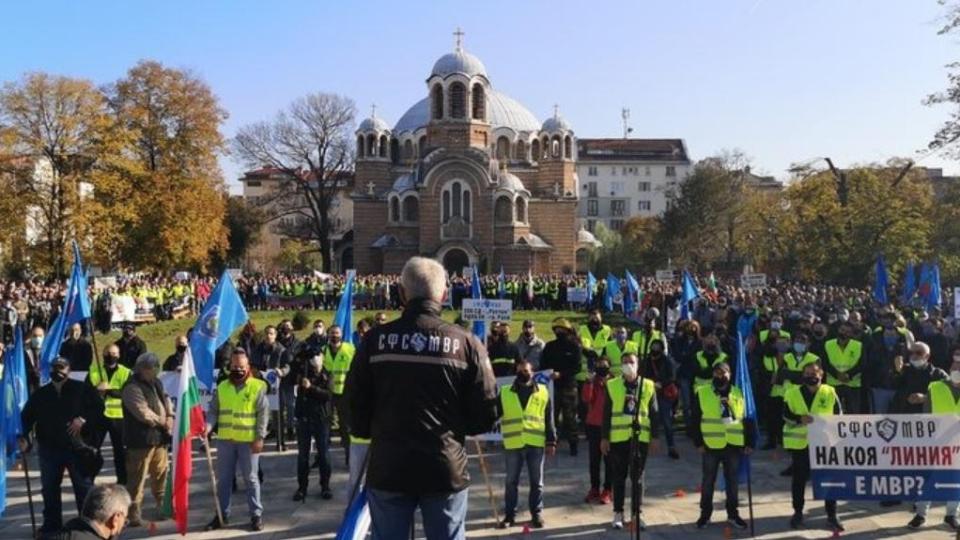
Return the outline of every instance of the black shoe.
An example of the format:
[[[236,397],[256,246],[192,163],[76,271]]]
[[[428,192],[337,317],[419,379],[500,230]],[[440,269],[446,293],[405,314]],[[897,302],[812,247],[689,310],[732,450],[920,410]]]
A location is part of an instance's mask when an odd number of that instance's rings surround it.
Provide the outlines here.
[[[696,522],[696,527],[699,529],[704,529],[709,524],[710,520],[710,516],[705,515],[701,515]]]
[[[803,526],[803,517],[802,513],[796,512],[792,517],[790,521],[790,525],[792,529],[801,529]]]
[[[835,515],[827,517],[827,522],[831,527],[834,531],[841,532],[846,531],[843,525]]]
[[[923,526],[926,520],[924,516],[919,515],[915,515],[908,524],[907,527],[911,529],[917,529]]]
[[[959,523],[956,516],[947,515],[944,519],[944,523],[950,527],[954,531],[960,530],[960,521]]]
[[[728,525],[741,530],[746,529],[748,525],[739,515],[733,515],[735,516],[728,517],[727,521]]]
[[[220,521],[216,516],[204,527],[204,531],[218,530],[227,525],[228,523],[228,519],[224,518],[222,525]]]
[[[532,527],[536,529],[540,529],[544,528],[545,524],[541,514],[537,513],[532,515],[531,523]]]
[[[298,489],[293,496],[292,500],[295,502],[299,502],[304,500],[306,496],[306,494],[305,490],[299,489]]]
[[[515,526],[515,518],[512,516],[505,516],[497,525],[497,529],[506,529]]]
[[[681,457],[680,456],[678,452],[675,448],[670,448],[668,451],[668,456],[672,459],[677,460]]]
[[[260,516],[255,516],[251,518],[251,530],[255,532],[262,531],[264,527],[262,519]]]
[[[793,473],[793,466],[791,465],[779,473],[781,477],[792,477]]]
[[[330,488],[328,487],[323,487],[321,493],[321,499],[325,500],[329,500],[333,498],[333,494]]]

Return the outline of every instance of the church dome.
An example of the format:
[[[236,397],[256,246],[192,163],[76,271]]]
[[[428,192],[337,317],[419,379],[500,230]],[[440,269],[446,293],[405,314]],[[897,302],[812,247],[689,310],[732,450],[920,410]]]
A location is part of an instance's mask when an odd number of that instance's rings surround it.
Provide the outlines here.
[[[543,124],[541,128],[542,131],[551,133],[556,132],[570,131],[571,129],[570,125],[563,117],[556,113],[554,116],[547,119]]]
[[[358,131],[377,131],[375,132],[389,131],[389,125],[381,118],[375,116],[371,116],[363,120],[358,127]]]
[[[517,132],[537,132],[540,128],[540,123],[530,111],[518,102],[511,98],[490,88],[487,92],[487,120],[493,129],[504,127],[512,129]],[[415,104],[403,114],[394,127],[394,133],[412,132],[427,125],[429,121],[430,103],[429,98],[425,98]]]
[[[599,247],[602,245],[592,233],[581,227],[577,234],[577,243],[580,245]]]
[[[431,72],[431,77],[435,76],[444,77],[454,74],[462,74],[468,77],[479,76],[487,77],[485,66],[477,57],[461,49],[454,52],[446,54],[439,58],[435,63]]]
[[[510,191],[515,192],[527,191],[520,178],[513,174],[508,172],[503,172],[499,178],[499,188]]]

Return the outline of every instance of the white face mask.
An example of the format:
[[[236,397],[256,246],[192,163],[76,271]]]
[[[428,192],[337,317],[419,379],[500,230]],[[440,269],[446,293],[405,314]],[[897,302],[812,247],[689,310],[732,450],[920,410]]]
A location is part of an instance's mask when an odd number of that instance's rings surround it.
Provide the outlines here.
[[[637,368],[636,364],[622,364],[621,369],[623,374],[628,378],[632,379],[637,376]]]
[[[952,383],[955,384],[960,385],[960,370],[953,370],[950,374],[950,378]]]
[[[911,358],[910,363],[913,367],[918,369],[922,368],[926,365],[926,361],[922,359],[912,359]]]

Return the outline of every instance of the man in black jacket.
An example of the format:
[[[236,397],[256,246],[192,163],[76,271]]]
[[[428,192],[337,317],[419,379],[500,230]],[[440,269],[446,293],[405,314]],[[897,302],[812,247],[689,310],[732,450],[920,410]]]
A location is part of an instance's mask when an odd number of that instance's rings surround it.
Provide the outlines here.
[[[571,456],[577,456],[578,442],[577,423],[576,419],[578,399],[576,377],[581,368],[581,346],[571,323],[565,319],[559,318],[553,321],[553,329],[556,339],[545,344],[541,357],[541,370],[552,369],[557,407],[555,407],[556,423],[562,427],[560,436],[568,440]]]
[[[99,440],[104,420],[104,404],[94,387],[83,382],[69,379],[70,365],[65,358],[59,357],[54,360],[51,367],[51,382],[43,386],[31,395],[22,412],[22,427],[25,435],[35,429],[41,477],[43,505],[43,524],[40,530],[42,534],[58,532],[62,525],[62,502],[60,490],[64,468],[69,472],[78,511],[92,486],[98,467],[90,465],[96,458],[95,443]],[[20,437],[21,451],[28,452],[31,445],[26,438]]]
[[[294,413],[297,424],[297,437],[298,449],[297,468],[298,488],[293,497],[293,501],[303,501],[306,496],[309,480],[311,444],[315,443],[317,450],[317,461],[320,471],[321,498],[328,500],[333,497],[330,487],[331,469],[329,453],[329,441],[331,418],[332,376],[323,363],[323,356],[306,348],[301,348],[296,361],[292,362],[290,375],[298,387]]]
[[[345,391],[349,409],[348,421],[352,435],[371,440],[369,451],[366,482],[374,537],[384,539],[404,539],[408,537],[415,509],[420,506],[426,538],[464,539],[469,478],[464,437],[491,431],[497,419],[497,397],[496,384],[486,349],[478,339],[461,328],[440,319],[440,309],[446,295],[446,271],[436,260],[416,256],[406,262],[402,272],[400,294],[405,306],[402,318],[371,329],[362,342],[348,372]]]
[[[128,368],[132,369],[137,359],[143,354],[147,352],[147,348],[145,343],[140,337],[136,335],[136,325],[131,322],[123,324],[122,337],[115,342],[120,351],[120,364]]]
[[[70,336],[61,344],[59,355],[68,359],[71,365],[71,369],[78,371],[89,371],[93,357],[93,349],[91,343],[84,338],[82,334],[82,326],[78,323],[74,323],[70,329]]]

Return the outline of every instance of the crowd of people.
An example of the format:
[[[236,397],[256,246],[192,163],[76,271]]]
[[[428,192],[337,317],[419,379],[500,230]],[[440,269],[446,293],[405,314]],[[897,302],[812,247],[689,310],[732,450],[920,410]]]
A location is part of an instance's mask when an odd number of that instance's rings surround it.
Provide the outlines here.
[[[216,352],[219,372],[206,417],[216,437],[219,514],[205,526],[209,531],[229,524],[236,473],[244,480],[251,530],[264,528],[259,457],[270,437],[297,441],[295,502],[306,499],[311,469],[319,469],[321,500],[333,500],[331,443],[342,444],[350,480],[343,501],[349,500],[365,475],[373,519],[385,531],[409,531],[411,507],[421,506],[427,537],[463,537],[467,482],[464,436],[492,432],[498,421],[507,463],[502,529],[518,524],[520,471],[528,470],[530,525],[544,528],[544,460],[562,441],[572,456],[587,447],[590,487],[584,503],[612,506],[612,528],[622,528],[632,520],[643,529],[642,488],[631,497],[630,485],[641,483],[651,440],[663,438],[670,459],[681,458],[680,437],[687,437],[703,456],[703,477],[698,528],[707,527],[712,517],[714,484],[722,465],[725,479],[727,523],[734,528],[747,527],[737,508],[739,455],[782,448],[793,457],[788,470],[795,513],[788,525],[803,528],[804,491],[811,472],[806,450],[806,427],[813,415],[860,414],[954,413],[960,390],[960,323],[936,307],[928,311],[912,300],[893,305],[878,305],[866,289],[779,283],[753,292],[727,283],[706,291],[682,318],[679,286],[645,278],[635,314],[609,313],[602,309],[603,288],[594,289],[583,322],[561,318],[540,330],[532,319],[523,321],[515,339],[508,321],[493,323],[483,344],[463,326],[445,324],[439,316],[451,295],[469,296],[470,279],[450,278],[434,260],[413,258],[401,276],[358,277],[381,300],[364,306],[385,309],[347,329],[315,320],[308,337],[298,339],[290,320],[258,330],[251,322]],[[37,445],[43,495],[43,536],[54,536],[63,530],[60,486],[64,469],[69,473],[80,514],[103,464],[100,450],[109,435],[117,481],[130,495],[123,521],[133,527],[143,524],[143,497],[147,480],[158,507],[164,496],[175,412],[160,375],[180,369],[189,336],[176,336],[176,352],[161,361],[137,335],[136,325],[125,322],[121,339],[107,345],[98,360],[80,325],[73,326],[51,368],[51,381],[41,387],[38,362],[45,328],[16,302],[39,297],[56,304],[59,291],[48,286],[4,286],[18,317],[11,324],[30,325],[25,354],[31,395],[24,410],[24,452]],[[238,279],[238,291],[251,310],[271,307],[256,301],[261,286],[290,298],[307,295],[326,308],[337,304],[342,278],[282,277]],[[567,308],[566,289],[586,285],[586,278],[483,277],[484,296],[505,296],[523,304],[533,281],[533,308]],[[743,390],[735,385],[738,349],[742,343],[760,411],[758,427],[745,418]],[[920,502],[908,526],[923,527],[930,504]],[[835,501],[825,502],[829,526],[842,532]],[[956,531],[958,502],[950,502],[943,522]],[[535,374],[550,369],[554,390],[551,396]],[[385,310],[402,306],[402,316],[391,321]],[[279,411],[270,411],[267,396],[276,393]],[[71,380],[70,371],[87,371],[85,381]],[[497,385],[495,377],[510,377],[511,383]],[[198,282],[179,284],[197,291]]]

